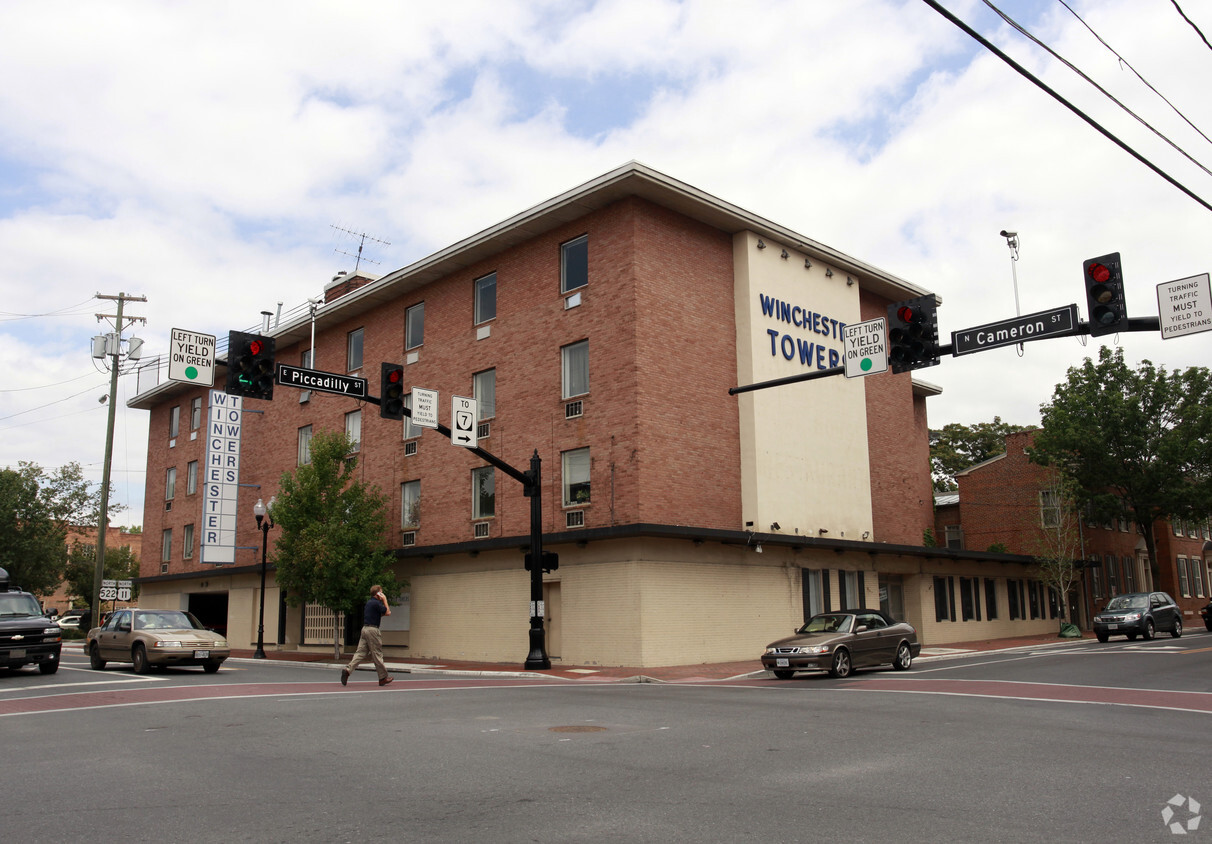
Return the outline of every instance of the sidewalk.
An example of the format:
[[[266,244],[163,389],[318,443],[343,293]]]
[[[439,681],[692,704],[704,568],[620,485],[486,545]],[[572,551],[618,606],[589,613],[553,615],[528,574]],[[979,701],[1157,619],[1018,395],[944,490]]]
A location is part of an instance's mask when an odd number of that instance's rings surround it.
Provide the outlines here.
[[[565,666],[556,661],[550,670],[526,670],[522,658],[516,663],[493,663],[472,661],[386,658],[385,663],[392,673],[433,674],[467,676],[551,677],[572,680],[606,682],[677,682],[722,680],[748,676],[772,676],[761,667],[759,654],[752,659],[734,662],[640,668],[620,666]],[[937,645],[923,648],[919,661],[928,661],[980,652],[1003,651],[1024,648],[1066,645],[1081,642],[1085,639],[1061,639],[1055,633],[1038,636]],[[341,661],[334,661],[331,654],[319,654],[267,651],[267,659],[307,663],[332,670],[335,682],[339,677],[339,670],[349,659],[348,655]],[[252,649],[232,649],[232,659],[252,659]],[[357,669],[373,671],[373,665],[367,662]]]

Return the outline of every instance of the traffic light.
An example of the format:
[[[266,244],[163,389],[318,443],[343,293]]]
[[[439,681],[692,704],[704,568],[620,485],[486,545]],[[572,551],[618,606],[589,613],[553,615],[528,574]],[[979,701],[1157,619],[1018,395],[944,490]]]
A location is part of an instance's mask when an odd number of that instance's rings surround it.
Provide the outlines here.
[[[381,363],[380,405],[380,416],[387,419],[400,420],[404,419],[404,388],[403,367],[397,364]]]
[[[542,569],[545,574],[558,569],[559,561],[558,553],[546,551],[542,552]],[[531,553],[527,552],[524,557],[524,566],[527,571],[532,570],[532,557]]]
[[[888,328],[888,355],[892,371],[899,373],[938,364],[938,333],[936,307],[934,297],[929,295],[889,305],[887,310]]]
[[[235,331],[229,332],[228,363],[225,391],[229,394],[272,401],[274,384],[274,356],[275,338]]]
[[[1117,252],[1083,261],[1083,276],[1086,293],[1090,336],[1096,336],[1116,332],[1127,326],[1128,318],[1124,293],[1124,286],[1120,254]]]

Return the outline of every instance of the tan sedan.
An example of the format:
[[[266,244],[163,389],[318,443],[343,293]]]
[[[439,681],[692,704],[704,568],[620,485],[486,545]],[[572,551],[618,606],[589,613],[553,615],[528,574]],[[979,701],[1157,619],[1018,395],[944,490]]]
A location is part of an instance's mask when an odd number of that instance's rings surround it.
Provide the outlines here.
[[[129,608],[115,611],[101,627],[91,629],[87,635],[86,648],[91,668],[103,671],[108,661],[131,662],[136,673],[145,674],[153,667],[201,665],[206,673],[214,673],[230,655],[230,648],[224,636],[204,627],[191,613],[175,610]]]

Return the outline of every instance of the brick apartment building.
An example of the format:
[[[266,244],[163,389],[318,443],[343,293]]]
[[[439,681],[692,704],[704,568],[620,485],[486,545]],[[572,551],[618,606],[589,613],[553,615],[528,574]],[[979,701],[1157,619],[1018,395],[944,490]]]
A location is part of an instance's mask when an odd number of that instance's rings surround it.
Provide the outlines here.
[[[1200,624],[1199,610],[1212,594],[1212,575],[1208,563],[1208,552],[1212,550],[1212,537],[1207,520],[1201,524],[1160,520],[1154,526],[1157,566],[1151,567],[1144,540],[1133,523],[1126,521],[1097,524],[1083,518],[1079,524],[1080,555],[1084,562],[1078,589],[1071,597],[1068,617],[1086,630],[1094,613],[1100,611],[1112,596],[1129,592],[1160,590],[1172,595],[1183,611],[1185,626]],[[936,533],[953,549],[985,549],[997,545],[1014,554],[1031,555],[1041,546],[1045,525],[1055,525],[1056,514],[1049,469],[1030,462],[1026,452],[1034,437],[1033,430],[1007,435],[1005,452],[957,474],[958,494],[944,495],[936,512]],[[1033,595],[1022,607],[1027,616],[1036,611],[1055,617],[1055,602],[1049,595],[1036,606]]]
[[[728,388],[840,366],[843,325],[883,316],[889,303],[926,294],[926,290],[636,163],[630,163],[401,269],[376,278],[337,276],[315,313],[272,325],[277,362],[366,378],[376,396],[381,362],[403,364],[408,386],[439,391],[442,422],[455,394],[479,399],[479,446],[522,470],[536,451],[542,461],[544,546],[560,555],[560,568],[544,577],[547,654],[564,664],[647,666],[757,658],[766,642],[786,634],[813,611],[850,605],[881,606],[917,625],[924,642],[958,641],[970,631],[937,613],[946,579],[985,577],[1005,594],[1005,579],[1028,576],[1023,557],[923,547],[922,536],[934,524],[925,400],[939,390],[906,374],[827,378],[731,396]],[[400,608],[384,621],[388,654],[442,659],[521,660],[528,652],[529,576],[521,564],[529,530],[529,503],[517,482],[435,432],[380,417],[377,407],[348,396],[276,386],[272,402],[226,396],[221,365],[213,391],[171,380],[149,387],[128,405],[150,411],[145,531],[150,540],[140,577],[144,605],[189,608],[245,648],[256,638],[261,539],[251,512],[256,499],[270,500],[282,474],[307,459],[308,440],[316,430],[346,430],[358,441],[360,475],[390,496],[398,576],[411,584]],[[225,540],[202,545],[208,445],[222,430],[208,422],[224,405],[239,414],[238,480]],[[320,651],[331,641],[332,615],[323,607],[288,608],[272,579],[266,592],[267,647]],[[1017,635],[1055,630],[1051,621],[1009,620],[1003,608],[996,634]]]

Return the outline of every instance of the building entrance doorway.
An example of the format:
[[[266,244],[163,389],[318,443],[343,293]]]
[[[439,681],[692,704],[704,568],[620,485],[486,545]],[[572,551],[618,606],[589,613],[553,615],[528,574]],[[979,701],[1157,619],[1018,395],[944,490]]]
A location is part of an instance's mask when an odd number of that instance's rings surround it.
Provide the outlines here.
[[[881,611],[898,621],[905,621],[903,580],[901,575],[894,575],[880,574],[878,579],[880,607]]]
[[[558,580],[543,583],[544,608],[545,649],[549,658],[558,660],[561,656],[561,620],[562,616],[561,601],[561,584]]]
[[[189,593],[187,608],[205,627],[213,630],[226,637],[228,622],[228,601],[229,597],[227,592],[209,592],[205,593]]]

